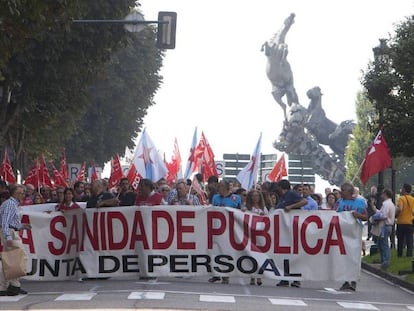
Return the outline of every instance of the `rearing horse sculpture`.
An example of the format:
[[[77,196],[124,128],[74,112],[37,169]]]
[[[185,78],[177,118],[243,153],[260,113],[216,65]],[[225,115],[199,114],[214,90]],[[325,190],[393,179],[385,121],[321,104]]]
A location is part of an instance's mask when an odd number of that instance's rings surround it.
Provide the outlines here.
[[[282,99],[286,94],[287,104],[289,107],[294,103],[299,103],[298,98],[293,81],[293,74],[289,62],[287,61],[288,47],[285,41],[286,35],[294,21],[295,14],[292,13],[285,21],[282,27],[272,38],[269,43],[267,40],[262,46],[262,49],[267,57],[268,61],[267,64],[266,73],[272,84],[272,94],[277,103],[282,107],[284,114],[285,120],[287,120],[286,105]]]

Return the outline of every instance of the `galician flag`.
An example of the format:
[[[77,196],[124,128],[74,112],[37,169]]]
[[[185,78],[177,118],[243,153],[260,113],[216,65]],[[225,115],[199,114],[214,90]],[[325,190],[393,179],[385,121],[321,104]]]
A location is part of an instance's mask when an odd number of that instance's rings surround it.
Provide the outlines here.
[[[186,169],[184,175],[184,179],[188,179],[193,172],[197,169],[197,160],[195,156],[196,149],[197,143],[197,128],[196,126],[193,136],[192,143],[190,148],[190,152],[187,163]]]
[[[253,187],[256,182],[257,178],[257,174],[260,163],[261,149],[261,142],[262,134],[260,134],[260,136],[253,153],[250,161],[239,173],[236,178],[244,189],[249,190]]]
[[[145,128],[135,150],[133,158],[133,163],[138,173],[144,178],[150,179],[154,182],[156,182],[167,175],[168,170],[160,154],[151,139],[147,133]]]

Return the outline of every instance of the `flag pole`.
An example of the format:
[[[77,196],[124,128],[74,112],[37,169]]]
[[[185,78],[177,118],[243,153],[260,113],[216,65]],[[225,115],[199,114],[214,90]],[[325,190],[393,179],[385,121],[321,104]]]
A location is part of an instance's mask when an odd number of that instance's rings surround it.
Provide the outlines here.
[[[357,177],[360,173],[363,165],[365,163],[366,159],[364,158],[359,167],[351,182],[351,184],[353,184]]]

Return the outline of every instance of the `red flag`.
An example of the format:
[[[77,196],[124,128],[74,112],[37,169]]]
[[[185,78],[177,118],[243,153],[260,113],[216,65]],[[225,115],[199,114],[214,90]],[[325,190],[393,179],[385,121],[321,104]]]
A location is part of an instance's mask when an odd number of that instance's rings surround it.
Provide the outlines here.
[[[16,183],[16,179],[10,162],[8,156],[6,149],[5,151],[4,156],[2,164],[0,168],[0,175],[3,179],[5,181],[10,184],[14,184]]]
[[[202,131],[201,137],[194,154],[195,154],[196,163],[199,170],[205,180],[212,176],[218,176],[214,159],[214,154],[203,132]]]
[[[128,181],[135,191],[136,190],[138,189],[139,182],[141,178],[141,176],[136,169],[134,163],[132,163],[129,169],[127,176]]]
[[[205,171],[203,172],[203,176],[205,180],[209,178],[211,176],[218,176],[218,171],[217,173],[216,165],[214,159],[214,154],[210,145],[206,139],[204,138],[206,142],[206,148],[204,154],[204,163]],[[202,137],[204,137],[204,134],[202,134]]]
[[[43,155],[42,156],[39,165],[39,187],[46,185],[52,188],[53,188],[48,169]]]
[[[276,163],[274,167],[268,176],[267,175],[268,181],[274,182],[277,182],[283,178],[285,176],[287,176],[287,172],[285,158],[284,152],[282,155]]]
[[[84,182],[85,180],[85,168],[86,164],[87,163],[83,162],[80,170],[77,175],[76,180],[78,181],[80,181]]]
[[[40,160],[36,159],[34,164],[32,168],[28,173],[23,183],[25,185],[30,184],[37,188],[39,187],[39,161]]]
[[[55,187],[60,186],[67,187],[67,184],[65,179],[57,169],[51,161],[50,163],[52,167],[53,175],[54,185]]]
[[[92,169],[92,173],[90,178],[91,182],[92,182],[99,179],[99,177],[96,170],[95,163],[93,163]]]
[[[209,205],[206,192],[203,189],[201,185],[195,176],[194,175],[192,182],[192,187],[197,193],[197,195],[202,206],[203,205]]]
[[[110,189],[117,186],[118,185],[120,180],[124,177],[122,170],[121,164],[120,163],[120,159],[118,154],[117,153],[115,157],[111,159],[111,172],[110,177],[108,181],[108,188]]]
[[[171,162],[166,162],[166,165],[168,170],[168,174],[166,178],[168,183],[170,183],[174,181],[176,181],[178,172],[179,172],[181,164],[181,157],[180,152],[178,146],[178,142],[176,138],[175,137],[173,156],[172,154]]]
[[[391,157],[389,151],[388,146],[382,134],[382,127],[378,133],[374,140],[371,144],[367,150],[363,163],[360,176],[361,181],[364,186],[371,176],[372,176],[385,169],[391,167]]]
[[[67,167],[66,158],[65,152],[63,150],[62,154],[62,158],[60,164],[60,173],[62,177],[63,177],[65,181],[68,177]]]

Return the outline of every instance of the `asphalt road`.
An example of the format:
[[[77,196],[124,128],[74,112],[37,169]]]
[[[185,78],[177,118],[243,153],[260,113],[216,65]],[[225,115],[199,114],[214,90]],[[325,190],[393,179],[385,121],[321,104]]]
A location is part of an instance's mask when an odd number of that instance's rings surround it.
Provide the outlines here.
[[[155,281],[149,281],[130,278],[101,280],[48,282],[22,281],[22,287],[29,291],[28,295],[12,297],[0,297],[0,310],[64,310],[68,309],[109,310],[130,309],[135,310],[156,309],[171,310],[317,310],[414,310],[414,293],[401,288],[372,274],[363,271],[356,292],[342,292],[338,290],[341,284],[334,282],[303,282],[301,288],[284,288],[276,287],[274,281],[265,279],[262,286],[250,286],[248,278],[231,278],[229,285],[208,283],[207,278],[160,278]]]

